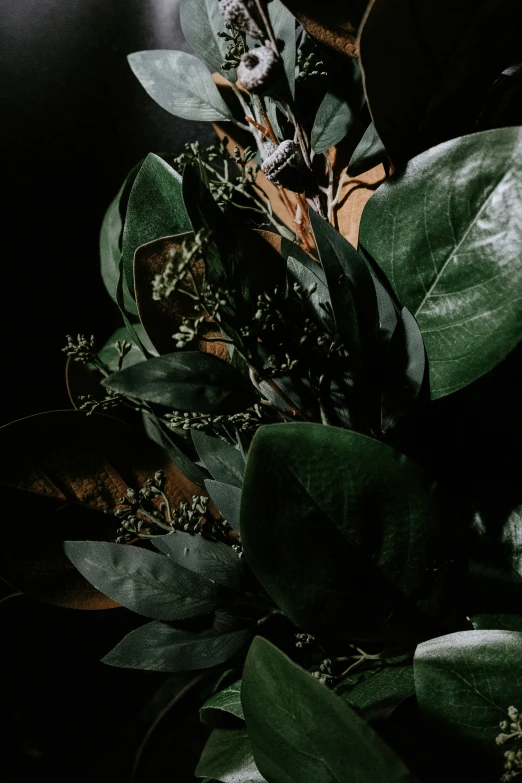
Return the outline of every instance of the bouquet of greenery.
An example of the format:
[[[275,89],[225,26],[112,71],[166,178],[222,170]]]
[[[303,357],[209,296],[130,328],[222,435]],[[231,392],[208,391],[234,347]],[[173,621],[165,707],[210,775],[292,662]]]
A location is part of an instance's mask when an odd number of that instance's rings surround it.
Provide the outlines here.
[[[123,606],[139,615],[136,628],[103,658],[108,665],[170,673],[209,670],[209,697],[200,706],[204,747],[195,775],[224,783],[368,783],[510,780],[522,775],[522,499],[517,449],[520,424],[518,344],[522,338],[522,129],[516,126],[521,77],[520,6],[510,2],[374,0],[370,3],[281,4],[280,0],[181,0],[183,32],[198,56],[169,50],[131,54],[130,65],[148,94],[174,116],[214,122],[218,138],[210,148],[189,142],[182,155],[151,154],[130,173],[106,215],[101,234],[102,278],[123,319],[123,326],[99,349],[93,336],[67,337],[67,383],[75,411],[51,412],[0,429],[0,441],[10,457],[1,484],[3,507],[31,530],[23,552],[9,529],[0,563],[4,579],[33,596],[75,609]]]

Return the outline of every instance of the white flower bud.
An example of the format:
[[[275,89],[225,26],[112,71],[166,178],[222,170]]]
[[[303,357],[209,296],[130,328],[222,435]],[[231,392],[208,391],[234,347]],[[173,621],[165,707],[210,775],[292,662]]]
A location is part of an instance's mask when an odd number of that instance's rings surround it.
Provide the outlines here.
[[[281,72],[280,66],[281,62],[277,54],[271,46],[265,45],[254,49],[244,54],[238,67],[237,72],[238,79],[246,90],[252,93],[261,93],[265,92],[273,85],[277,82]]]
[[[219,0],[219,7],[222,14],[227,22],[247,35],[255,39],[263,38],[263,24],[260,18],[255,0]]]
[[[306,188],[309,178],[309,173],[301,152],[299,145],[292,141],[286,140],[279,145],[276,149],[264,162],[261,168],[268,180],[274,184],[297,193],[303,192]]]

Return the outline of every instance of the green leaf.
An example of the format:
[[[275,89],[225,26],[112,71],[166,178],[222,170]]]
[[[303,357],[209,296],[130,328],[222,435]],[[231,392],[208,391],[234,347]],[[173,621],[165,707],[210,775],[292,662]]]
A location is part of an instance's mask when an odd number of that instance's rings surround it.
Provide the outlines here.
[[[271,0],[268,6],[268,12],[277,42],[281,41],[285,43],[282,50],[282,57],[289,86],[292,97],[295,96],[296,43],[296,21],[293,15],[280,0]]]
[[[258,397],[251,383],[229,364],[212,355],[196,351],[187,351],[167,355],[151,359],[145,364],[128,368],[105,379],[103,385],[119,393],[152,403],[156,403],[177,410],[192,411],[202,413],[233,413],[245,410],[257,401]]]
[[[192,429],[192,438],[199,457],[204,466],[217,481],[241,488],[245,469],[245,459],[239,449],[226,443],[219,438],[209,436],[198,430]]]
[[[225,31],[225,22],[218,5],[218,0],[181,0],[180,7],[180,16],[181,26],[184,36],[195,51],[205,62],[212,71],[221,72],[230,82],[236,82],[236,70],[223,71],[222,67],[227,53],[228,42],[219,36],[218,32]]]
[[[336,325],[345,346],[354,356],[360,356],[364,348],[369,352],[377,331],[378,315],[375,288],[368,268],[353,246],[332,226],[311,209],[310,217],[321,261],[327,280]]]
[[[355,118],[347,101],[333,92],[327,92],[318,110],[311,133],[311,146],[316,154],[321,154],[340,143],[346,136],[354,124]]]
[[[478,614],[471,617],[472,624],[475,630],[501,630],[514,631],[522,633],[522,615],[518,614]]]
[[[205,483],[205,487],[211,499],[227,522],[236,532],[240,533],[240,510],[242,490],[234,486],[215,481],[207,480]]]
[[[251,744],[246,729],[214,729],[204,749],[195,774],[200,777],[209,777],[213,780],[217,780],[223,783],[267,783],[261,775],[254,761]]]
[[[241,534],[246,560],[271,598],[298,627],[321,638],[349,643],[355,640],[390,640],[395,645],[433,636],[437,628],[458,628],[460,610],[455,596],[460,578],[461,564],[452,511],[438,486],[417,465],[387,445],[355,432],[316,424],[289,424],[266,425],[256,433],[249,453],[241,504]]]
[[[508,719],[507,710],[511,705],[522,709],[522,633],[498,630],[461,631],[428,641],[418,646],[414,660],[415,683],[419,708],[423,717],[433,729],[448,735],[464,749],[473,747],[478,759],[502,759],[494,740],[500,732],[499,723]]]
[[[387,152],[379,136],[373,123],[371,123],[367,129],[357,147],[351,157],[348,167],[348,176],[355,177],[382,163],[383,164],[387,163],[388,159]]]
[[[361,220],[360,243],[388,277],[398,298],[413,314],[421,330],[429,359],[432,397],[436,399],[463,388],[492,369],[509,354],[522,338],[522,222],[513,218],[522,208],[522,128],[504,128],[453,140],[421,154],[407,166],[404,172],[383,184],[367,204]]]
[[[119,266],[122,250],[122,240],[126,208],[130,190],[139,170],[140,166],[136,166],[130,172],[117,195],[109,207],[104,217],[100,233],[99,243],[100,251],[101,273],[105,288],[115,303],[117,303],[117,292],[119,277]],[[132,315],[137,315],[137,308],[133,298],[126,287],[123,293],[125,310]]]
[[[162,622],[151,622],[130,633],[112,650],[101,661],[112,666],[161,672],[180,672],[212,667],[223,663],[235,654],[248,640],[251,634],[249,630],[236,630],[223,633],[219,633],[212,629],[198,632],[179,629]]]
[[[188,232],[192,229],[183,201],[181,177],[166,162],[156,155],[149,154],[140,169],[133,186],[129,199],[123,237],[123,259],[126,282],[130,290],[134,292],[133,269],[134,253],[138,247],[158,238]]]
[[[394,751],[350,707],[268,642],[258,636],[252,644],[245,663],[241,697],[248,730],[258,768],[267,779],[279,783],[302,783],[309,780],[315,783],[351,783],[356,780],[377,783],[414,783],[414,779]]]
[[[372,707],[382,701],[393,701],[397,704],[415,693],[415,684],[412,666],[387,666],[382,669],[370,674],[366,679],[347,690],[340,693],[340,698],[351,705],[363,709]]]
[[[183,532],[177,532],[154,539],[154,546],[161,552],[166,555],[175,563],[216,583],[235,589],[240,589],[243,582],[243,567],[240,558],[232,548],[221,542],[208,540],[199,535],[193,535]]]
[[[231,121],[232,114],[220,94],[206,65],[195,56],[182,51],[154,50],[134,53],[128,56],[130,66],[143,87],[153,100],[173,115],[189,120],[213,122]]]
[[[170,559],[140,548],[112,543],[88,541],[68,541],[63,544],[66,555],[84,577],[100,591],[127,608],[145,616],[156,619],[174,621],[197,616],[213,610],[219,603],[217,590],[214,584],[181,567],[173,565]]]
[[[229,713],[239,719],[244,720],[244,715],[241,700],[241,680],[239,680],[223,690],[216,693],[204,703],[200,710],[201,717],[204,722],[208,722],[212,713],[217,710]]]

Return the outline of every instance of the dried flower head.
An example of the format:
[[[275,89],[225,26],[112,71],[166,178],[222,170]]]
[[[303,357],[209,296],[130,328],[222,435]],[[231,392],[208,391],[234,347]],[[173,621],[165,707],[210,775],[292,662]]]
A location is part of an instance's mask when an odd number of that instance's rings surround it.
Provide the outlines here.
[[[219,8],[226,21],[231,25],[247,35],[253,38],[259,39],[264,37],[262,20],[260,18],[255,0],[219,0]]]
[[[306,188],[309,178],[309,172],[298,144],[290,140],[286,140],[279,145],[264,161],[261,168],[268,180],[274,184],[280,186],[297,193],[303,192]]]
[[[281,71],[281,62],[277,54],[270,45],[265,45],[254,49],[244,54],[241,59],[237,72],[238,79],[246,90],[252,93],[261,93],[265,92],[278,81]]]

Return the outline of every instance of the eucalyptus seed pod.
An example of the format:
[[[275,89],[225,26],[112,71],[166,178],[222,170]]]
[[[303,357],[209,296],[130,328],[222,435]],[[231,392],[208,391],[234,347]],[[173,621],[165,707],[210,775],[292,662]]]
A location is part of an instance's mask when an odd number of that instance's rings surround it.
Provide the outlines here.
[[[243,87],[251,93],[265,93],[278,81],[281,75],[281,61],[278,55],[270,45],[265,45],[246,52],[241,58],[237,71],[237,76]]]
[[[298,144],[290,140],[286,140],[279,145],[266,159],[263,163],[261,169],[269,181],[276,185],[297,193],[302,193],[306,188],[309,182],[310,174],[305,162],[300,148]]]
[[[255,0],[219,0],[219,7],[222,14],[227,22],[247,35],[253,38],[260,39],[265,37],[263,30],[264,26],[259,14]]]

